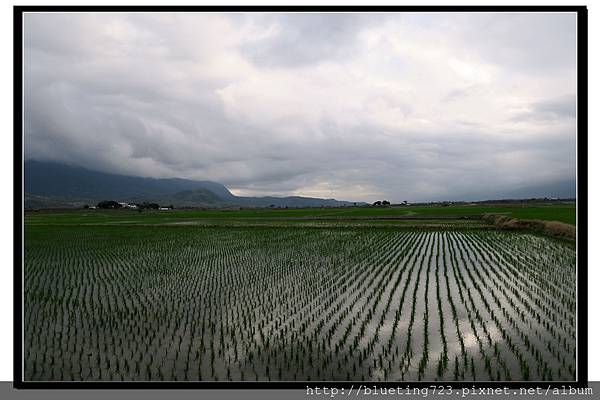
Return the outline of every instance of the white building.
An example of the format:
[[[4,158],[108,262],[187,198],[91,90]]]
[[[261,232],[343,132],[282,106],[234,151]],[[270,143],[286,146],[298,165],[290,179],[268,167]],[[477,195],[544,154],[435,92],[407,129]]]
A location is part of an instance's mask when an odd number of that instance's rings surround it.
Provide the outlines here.
[[[119,202],[120,206],[123,208],[137,209],[138,208],[137,205],[133,204],[129,204],[125,202]]]

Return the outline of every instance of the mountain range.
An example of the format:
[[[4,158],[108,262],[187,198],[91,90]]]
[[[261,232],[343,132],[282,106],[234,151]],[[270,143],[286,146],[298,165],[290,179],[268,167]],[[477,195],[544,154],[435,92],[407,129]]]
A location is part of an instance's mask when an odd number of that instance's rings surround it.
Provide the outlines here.
[[[80,207],[85,204],[94,205],[103,200],[110,200],[133,203],[151,202],[178,207],[204,207],[217,208],[240,207],[328,207],[362,205],[367,203],[297,196],[281,197],[272,196],[260,197],[247,197],[237,196],[230,192],[227,187],[217,182],[182,179],[178,178],[152,178],[112,174],[54,162],[27,160],[24,166],[25,208],[51,208]],[[576,197],[576,180],[566,180],[556,182],[544,183],[491,193],[475,193],[445,200],[456,201],[464,200],[469,201],[501,199],[557,198],[566,199]]]
[[[573,179],[530,186],[521,187],[507,193],[508,198],[522,199],[525,198],[551,198],[572,199],[576,197],[576,180]]]
[[[324,207],[347,206],[366,203],[296,196],[280,197],[271,196],[263,197],[249,197],[235,196],[222,184],[210,181],[202,181],[174,178],[152,178],[121,175],[90,170],[86,168],[45,161],[27,160],[24,166],[25,208],[47,208],[80,207],[85,204],[93,205],[103,200],[112,200],[132,203],[151,202],[178,207]]]
[[[476,190],[470,193],[465,193],[459,196],[446,198],[443,200],[454,201],[475,201],[498,200],[507,200],[551,198],[562,199],[572,199],[576,198],[576,179],[566,180],[543,182],[533,185],[527,185],[509,189],[481,191]]]

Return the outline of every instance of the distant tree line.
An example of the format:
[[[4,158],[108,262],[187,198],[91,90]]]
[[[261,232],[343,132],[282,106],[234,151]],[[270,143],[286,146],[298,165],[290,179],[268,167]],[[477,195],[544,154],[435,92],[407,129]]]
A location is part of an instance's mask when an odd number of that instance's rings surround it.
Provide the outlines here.
[[[110,200],[105,200],[103,201],[102,201],[97,204],[97,208],[102,209],[117,209],[123,207],[118,202]]]
[[[96,207],[100,209],[116,209],[123,208],[122,204],[116,201],[112,200],[105,200],[98,203]],[[144,202],[142,203],[136,203],[135,208],[139,211],[146,209],[151,210],[157,210],[162,207],[158,203]],[[173,205],[170,205],[163,208],[175,209]],[[88,208],[87,205],[83,207]]]
[[[391,204],[390,202],[386,200],[381,200],[383,201],[375,201],[373,204],[373,206],[387,206]]]
[[[138,209],[142,209],[158,210],[160,207],[160,205],[156,203],[153,203],[145,202],[141,204],[138,204]]]

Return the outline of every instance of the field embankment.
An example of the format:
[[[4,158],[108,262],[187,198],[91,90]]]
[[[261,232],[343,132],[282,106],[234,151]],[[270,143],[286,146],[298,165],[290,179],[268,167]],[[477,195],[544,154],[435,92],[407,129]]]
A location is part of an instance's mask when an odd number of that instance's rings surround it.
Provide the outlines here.
[[[512,218],[504,215],[488,214],[483,216],[483,220],[493,224],[501,229],[516,230],[530,230],[551,236],[571,240],[575,240],[576,236],[576,226],[562,222],[556,221],[533,220]]]

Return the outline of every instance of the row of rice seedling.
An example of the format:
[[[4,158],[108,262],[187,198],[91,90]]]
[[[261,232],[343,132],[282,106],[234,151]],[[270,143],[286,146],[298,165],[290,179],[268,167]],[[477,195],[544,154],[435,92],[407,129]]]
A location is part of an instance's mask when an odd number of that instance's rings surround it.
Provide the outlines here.
[[[194,226],[178,227],[96,226],[33,226],[26,227],[24,275],[24,363],[26,380],[258,380],[265,381],[288,380],[573,380],[576,356],[575,285],[575,250],[566,243],[524,233],[471,229],[397,229],[265,227],[213,228]]]
[[[540,319],[540,312],[547,314],[552,313],[549,307],[543,306],[538,310],[536,304],[542,304],[535,296],[533,292],[514,279],[513,275],[508,274],[502,264],[490,264],[487,260],[485,252],[478,248],[478,240],[474,239],[465,244],[471,263],[476,263],[479,267],[475,271],[483,271],[486,279],[496,287],[489,291],[499,308],[507,303],[514,311],[507,315],[515,315],[513,325],[519,325],[521,331],[520,335],[528,350],[533,352],[534,357],[538,360],[537,369],[538,374],[552,374],[553,370],[561,376],[564,370],[574,371],[575,354],[573,350],[571,360],[567,361],[565,356],[571,351],[570,347],[559,351],[554,344],[563,342],[567,344],[567,339],[548,322]],[[567,285],[564,289],[569,290]]]

